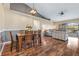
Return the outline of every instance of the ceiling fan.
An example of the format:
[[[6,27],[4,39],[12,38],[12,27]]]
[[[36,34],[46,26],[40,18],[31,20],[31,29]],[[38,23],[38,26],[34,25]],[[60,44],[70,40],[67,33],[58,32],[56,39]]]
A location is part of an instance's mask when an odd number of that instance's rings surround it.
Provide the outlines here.
[[[64,15],[64,12],[62,10],[59,14],[60,16]]]

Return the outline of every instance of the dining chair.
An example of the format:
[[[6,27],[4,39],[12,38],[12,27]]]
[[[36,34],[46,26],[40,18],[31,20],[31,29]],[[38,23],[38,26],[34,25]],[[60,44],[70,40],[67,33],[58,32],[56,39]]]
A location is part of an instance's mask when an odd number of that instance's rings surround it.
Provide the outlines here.
[[[34,34],[34,46],[41,45],[41,31],[39,30],[35,31],[34,30],[33,36]]]
[[[39,39],[38,42],[41,46],[41,30],[38,30],[38,35]]]
[[[11,52],[12,52],[14,40],[13,39],[12,32],[10,30],[9,34],[10,32],[11,44]]]
[[[35,46],[37,46],[37,41],[38,37],[37,33],[38,35],[38,31],[33,31],[33,46],[37,47]]]
[[[18,41],[15,39],[14,41],[14,37],[12,32],[10,31],[9,31],[11,42],[11,48],[10,49],[12,53],[13,48],[16,47],[16,52],[18,48]]]
[[[25,31],[25,36],[26,46],[28,46],[28,48],[32,47],[33,37],[33,31]]]
[[[17,46],[18,44],[17,48],[18,46],[18,50],[17,51],[23,50],[21,49],[26,46],[24,46],[25,40],[25,31],[21,30],[16,34],[16,39],[18,43]]]
[[[2,43],[2,36],[0,32],[0,43]]]

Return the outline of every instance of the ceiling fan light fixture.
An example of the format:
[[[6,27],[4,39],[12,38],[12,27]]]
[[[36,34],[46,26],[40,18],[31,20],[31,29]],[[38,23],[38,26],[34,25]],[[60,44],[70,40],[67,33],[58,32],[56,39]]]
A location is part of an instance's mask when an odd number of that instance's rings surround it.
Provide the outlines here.
[[[65,12],[61,11],[61,15],[64,15],[64,13]]]

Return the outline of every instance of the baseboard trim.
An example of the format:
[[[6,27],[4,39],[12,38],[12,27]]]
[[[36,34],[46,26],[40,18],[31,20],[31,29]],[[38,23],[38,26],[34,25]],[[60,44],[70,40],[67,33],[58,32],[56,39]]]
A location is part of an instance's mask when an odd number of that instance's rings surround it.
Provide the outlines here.
[[[63,40],[56,38],[52,38],[58,40],[65,42],[68,40]]]

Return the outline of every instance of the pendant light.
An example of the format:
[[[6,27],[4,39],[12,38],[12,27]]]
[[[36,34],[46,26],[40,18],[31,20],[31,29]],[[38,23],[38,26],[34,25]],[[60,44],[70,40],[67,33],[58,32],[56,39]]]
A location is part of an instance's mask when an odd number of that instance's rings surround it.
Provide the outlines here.
[[[29,12],[33,15],[34,15],[38,12],[35,10],[34,2],[33,5],[33,7],[31,11]]]

